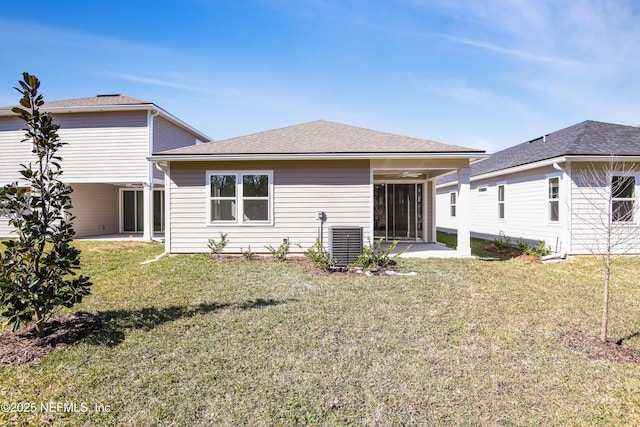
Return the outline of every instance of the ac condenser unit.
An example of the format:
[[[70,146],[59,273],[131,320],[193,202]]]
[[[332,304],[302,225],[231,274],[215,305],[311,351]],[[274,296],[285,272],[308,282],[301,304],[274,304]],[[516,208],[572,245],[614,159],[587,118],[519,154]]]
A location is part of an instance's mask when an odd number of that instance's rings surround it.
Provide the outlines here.
[[[329,228],[329,250],[331,255],[337,262],[338,266],[343,267],[356,262],[363,249],[363,228],[350,226],[334,226]]]

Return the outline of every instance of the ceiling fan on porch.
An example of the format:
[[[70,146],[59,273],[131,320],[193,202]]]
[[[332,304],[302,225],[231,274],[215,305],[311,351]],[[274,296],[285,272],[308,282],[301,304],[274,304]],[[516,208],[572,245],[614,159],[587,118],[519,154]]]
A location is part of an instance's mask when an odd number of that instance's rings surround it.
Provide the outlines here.
[[[394,174],[386,175],[388,177],[397,178],[395,179],[402,178],[415,178],[419,177],[423,174],[419,172],[414,172],[404,171],[398,174]]]

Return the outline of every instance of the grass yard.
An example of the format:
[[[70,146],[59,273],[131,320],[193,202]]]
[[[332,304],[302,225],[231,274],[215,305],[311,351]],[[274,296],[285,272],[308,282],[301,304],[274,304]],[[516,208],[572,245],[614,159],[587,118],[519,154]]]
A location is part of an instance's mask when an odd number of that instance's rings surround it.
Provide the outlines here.
[[[148,265],[139,264],[163,251],[161,245],[126,242],[77,242],[83,251],[84,269],[94,280],[93,294],[76,309],[99,314],[110,322],[95,336],[26,365],[0,368],[0,396],[17,410],[19,403],[38,405],[32,413],[0,412],[0,424],[103,425],[123,426],[172,425],[368,425],[638,425],[640,421],[640,366],[590,359],[562,344],[562,334],[577,331],[598,332],[600,312],[600,274],[594,259],[583,258],[564,263],[534,265],[484,256],[478,259],[402,260],[402,270],[418,272],[416,276],[357,277],[341,275],[311,275],[294,263],[235,262],[219,264],[202,255],[165,257]],[[612,285],[611,337],[640,350],[640,264],[628,270]],[[76,412],[60,407],[56,403],[76,403]],[[44,411],[41,403],[50,403],[55,412]]]

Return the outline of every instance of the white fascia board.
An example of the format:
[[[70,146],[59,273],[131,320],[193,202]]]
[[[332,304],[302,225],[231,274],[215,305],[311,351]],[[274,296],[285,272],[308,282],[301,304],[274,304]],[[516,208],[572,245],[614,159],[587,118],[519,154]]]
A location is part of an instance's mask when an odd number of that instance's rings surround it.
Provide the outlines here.
[[[559,157],[526,164],[479,175],[472,176],[470,180],[472,182],[479,180],[487,179],[509,174],[521,172],[541,167],[553,165],[553,164],[566,162],[570,158],[562,156],[564,157]],[[446,187],[457,184],[457,180],[453,180],[436,186],[437,189]]]
[[[470,159],[485,158],[489,156],[481,153],[369,153],[292,153],[290,154],[223,154],[219,155],[215,154],[195,155],[191,154],[185,155],[164,155],[158,154],[148,157],[147,159],[154,162],[187,161],[229,161],[252,160],[352,160],[375,159],[414,159],[418,160],[431,159]]]
[[[55,113],[73,113],[90,112],[113,111],[130,111],[141,110],[145,111],[150,110],[162,110],[153,104],[125,104],[123,105],[103,105],[81,106],[57,107],[43,108],[44,111]],[[10,109],[0,110],[0,116],[4,116],[17,115]],[[15,106],[21,108],[20,106]]]
[[[555,163],[562,163],[566,161],[566,157],[558,157],[556,158],[548,159],[536,162],[509,168],[484,174],[473,176],[471,180],[479,180],[491,178],[507,174],[517,173],[529,170],[552,165]]]
[[[623,162],[640,162],[640,156],[636,155],[632,156],[627,156],[623,155],[619,156],[618,155],[606,156],[598,155],[600,156],[567,156],[566,159],[567,161],[578,162],[609,162],[613,158],[614,161]]]
[[[573,162],[601,162],[610,161],[612,157],[617,161],[640,162],[640,156],[623,156],[583,155],[566,155],[568,156],[557,157],[523,165],[479,175],[473,176],[471,180],[480,180],[502,175],[520,172],[541,167],[572,161]]]

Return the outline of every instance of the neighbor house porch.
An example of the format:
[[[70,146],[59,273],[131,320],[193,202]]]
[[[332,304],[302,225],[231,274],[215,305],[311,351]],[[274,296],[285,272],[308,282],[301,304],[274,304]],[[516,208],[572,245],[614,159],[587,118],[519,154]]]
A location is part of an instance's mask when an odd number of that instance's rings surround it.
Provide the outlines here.
[[[73,223],[77,238],[88,237],[120,235],[125,237],[129,235],[138,235],[145,240],[149,241],[157,238],[159,234],[164,233],[165,219],[165,208],[164,187],[157,184],[153,187],[142,183],[71,183],[73,191],[71,195],[73,207],[71,211],[75,218]]]

